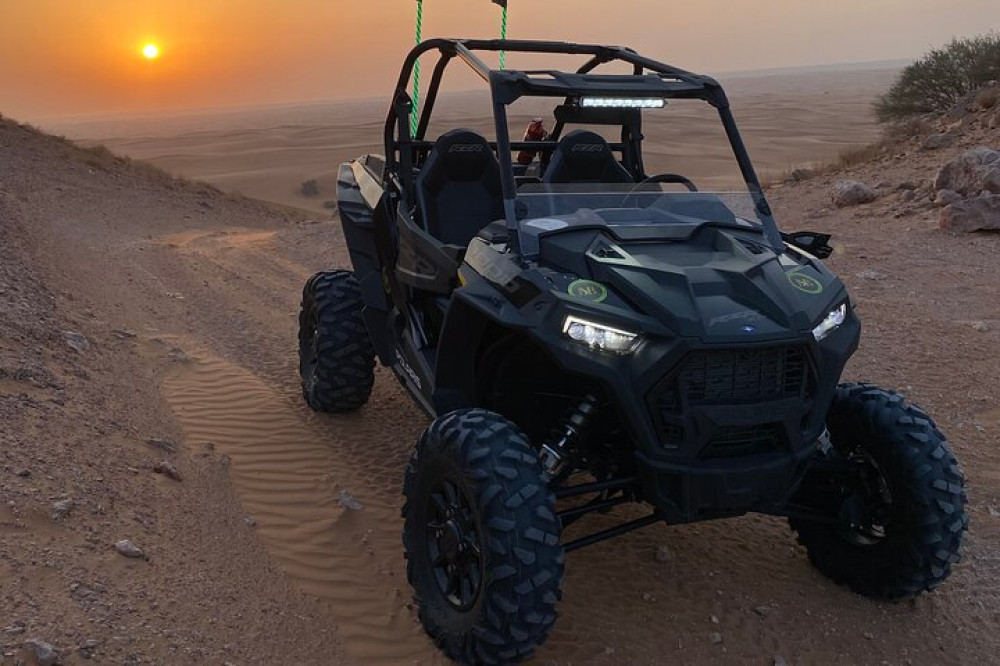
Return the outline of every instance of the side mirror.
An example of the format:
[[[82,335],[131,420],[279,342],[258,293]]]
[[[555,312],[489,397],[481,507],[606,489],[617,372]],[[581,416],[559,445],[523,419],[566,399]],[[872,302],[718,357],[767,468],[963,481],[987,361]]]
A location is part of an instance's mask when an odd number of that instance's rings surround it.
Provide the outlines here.
[[[782,236],[785,242],[810,254],[820,259],[825,259],[832,255],[834,249],[828,244],[831,239],[831,235],[814,232],[803,231],[787,234],[783,233]]]

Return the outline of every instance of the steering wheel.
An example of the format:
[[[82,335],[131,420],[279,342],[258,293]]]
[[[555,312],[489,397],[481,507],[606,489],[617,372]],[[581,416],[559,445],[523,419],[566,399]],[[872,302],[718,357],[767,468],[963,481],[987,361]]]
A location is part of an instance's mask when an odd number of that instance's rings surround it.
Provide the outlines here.
[[[651,184],[669,183],[674,184],[682,184],[691,192],[698,192],[699,190],[691,180],[684,176],[677,174],[665,173],[646,178],[635,186],[626,196],[622,201],[621,208],[627,208],[630,200],[643,186]]]

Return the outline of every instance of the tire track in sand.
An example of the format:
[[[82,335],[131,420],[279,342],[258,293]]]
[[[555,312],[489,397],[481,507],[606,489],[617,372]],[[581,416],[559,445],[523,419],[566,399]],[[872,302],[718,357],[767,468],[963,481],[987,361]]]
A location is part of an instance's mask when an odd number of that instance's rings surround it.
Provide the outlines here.
[[[410,596],[401,556],[398,493],[365,485],[381,479],[350,461],[357,457],[357,443],[332,442],[325,418],[305,419],[288,400],[246,369],[209,355],[189,352],[189,362],[175,367],[163,382],[164,392],[185,433],[186,445],[195,452],[210,446],[231,458],[231,477],[244,507],[257,523],[260,537],[277,563],[304,591],[328,601],[339,623],[338,632],[348,655],[365,664],[438,663],[440,659],[407,606]],[[350,489],[365,503],[362,511],[351,511],[339,505],[340,490]],[[361,417],[347,417],[353,424]]]

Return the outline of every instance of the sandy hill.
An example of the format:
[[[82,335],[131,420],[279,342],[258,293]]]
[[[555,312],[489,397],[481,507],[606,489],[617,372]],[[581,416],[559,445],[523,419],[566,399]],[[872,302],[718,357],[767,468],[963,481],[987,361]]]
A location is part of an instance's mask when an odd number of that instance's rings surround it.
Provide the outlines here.
[[[437,664],[440,658],[418,629],[403,572],[398,517],[402,468],[424,419],[382,369],[371,404],[353,417],[320,417],[305,410],[298,395],[294,335],[298,290],[311,271],[348,263],[337,223],[306,224],[290,213],[168,176],[101,151],[89,151],[0,119],[0,609],[0,663],[31,663],[37,640],[53,646],[63,664],[226,664]],[[813,571],[782,520],[752,517],[671,529],[654,527],[571,556],[560,624],[536,661],[546,664],[730,663],[734,664],[985,663],[1000,651],[995,625],[1000,611],[1000,455],[995,446],[1000,428],[1000,296],[994,275],[999,235],[953,235],[940,231],[930,183],[941,165],[974,145],[1000,143],[981,112],[955,130],[950,147],[923,150],[924,136],[883,146],[856,164],[784,184],[771,193],[784,228],[834,232],[838,252],[829,263],[847,281],[865,324],[863,345],[847,374],[898,389],[927,408],[952,439],[970,481],[972,527],[963,562],[945,587],[912,603],[881,606],[833,585]],[[843,179],[864,180],[875,192],[871,203],[837,209],[829,194]],[[365,506],[354,512],[337,501],[347,489]],[[127,558],[115,546],[126,539],[143,553]]]

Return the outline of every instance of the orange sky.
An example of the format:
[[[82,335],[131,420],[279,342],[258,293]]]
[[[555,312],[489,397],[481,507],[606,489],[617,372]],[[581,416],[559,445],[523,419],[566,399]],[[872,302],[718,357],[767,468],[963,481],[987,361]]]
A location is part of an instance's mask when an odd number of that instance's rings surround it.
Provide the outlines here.
[[[414,0],[0,0],[0,112],[28,121],[117,112],[137,112],[386,95],[396,75],[401,57],[412,41]],[[511,37],[598,41],[627,44],[688,69],[713,72],[913,57],[955,36],[978,34],[1000,26],[1000,0],[690,0],[684,3],[667,0],[580,0],[511,0]],[[498,32],[499,8],[485,0],[425,0],[425,36],[493,36]],[[145,42],[159,43],[164,55],[154,63],[143,60],[139,51]]]

